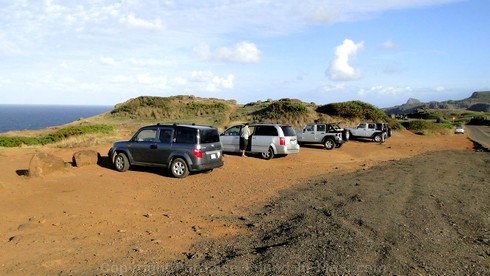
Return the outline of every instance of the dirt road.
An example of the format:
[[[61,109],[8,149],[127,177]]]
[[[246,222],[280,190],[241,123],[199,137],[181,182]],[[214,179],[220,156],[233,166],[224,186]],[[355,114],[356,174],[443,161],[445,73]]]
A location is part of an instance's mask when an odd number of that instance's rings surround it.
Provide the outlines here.
[[[344,189],[338,184],[328,182],[324,184],[333,193],[325,196],[325,205],[315,207],[343,213],[344,220],[354,223],[346,235],[339,235],[345,238],[346,250],[341,252],[350,252],[349,239],[358,235],[367,235],[361,245],[366,254],[373,250],[381,252],[395,248],[389,227],[421,227],[431,220],[430,212],[419,208],[425,204],[437,204],[438,194],[431,190],[446,190],[437,184],[429,190],[420,188],[420,178],[406,179],[410,172],[424,167],[426,175],[442,175],[464,165],[466,160],[454,161],[460,157],[442,153],[436,159],[442,162],[435,167],[429,162],[418,162],[396,169],[399,160],[430,152],[451,150],[473,155],[473,144],[463,135],[424,137],[404,132],[397,133],[384,144],[353,141],[338,149],[327,151],[317,147],[303,147],[300,153],[268,161],[252,157],[244,158],[234,155],[225,155],[225,166],[208,174],[195,174],[183,179],[175,179],[157,170],[135,169],[121,174],[107,167],[95,165],[81,168],[69,167],[63,172],[39,178],[30,178],[23,175],[35,150],[50,152],[69,162],[76,149],[40,148],[4,149],[0,151],[0,238],[0,274],[60,273],[65,274],[123,274],[145,270],[164,274],[169,263],[171,268],[174,260],[189,259],[198,265],[206,250],[200,248],[197,257],[191,247],[209,240],[231,240],[252,234],[254,230],[244,222],[251,220],[253,225],[267,224],[267,214],[262,217],[266,220],[261,222],[253,215],[259,206],[266,205],[272,200],[280,201],[280,193],[325,178],[332,173],[336,175],[371,171],[379,177],[379,182],[394,188],[368,189],[369,185],[354,193],[355,182]],[[465,235],[465,221],[458,219],[468,213],[474,216],[488,210],[488,189],[475,190],[471,198],[463,198],[455,223],[462,228],[442,230],[430,227],[404,236],[400,243],[414,245],[426,232],[441,231],[449,236],[455,231]],[[455,188],[464,182],[452,173],[448,185],[456,187],[448,190],[441,204],[454,200],[464,187]],[[486,246],[488,261],[488,219],[479,219],[480,226],[476,240]],[[377,255],[368,260],[360,257],[361,251],[351,256],[360,263],[366,264],[369,260],[378,265],[389,265],[392,259],[388,258],[382,263]],[[384,217],[378,214],[388,211],[397,225],[388,223],[379,230],[374,225]],[[394,164],[395,171],[385,171],[375,166],[386,160]],[[298,233],[310,233],[317,226],[312,222],[297,228]],[[361,204],[350,207],[338,207],[335,202],[360,200]],[[395,268],[402,270],[409,261],[403,256],[392,260],[399,263]],[[475,170],[488,179],[488,161]],[[398,199],[396,190],[399,186],[413,191]],[[432,257],[433,252],[418,248],[421,258]],[[108,152],[110,145],[92,148],[104,155]],[[380,201],[382,210],[373,209],[374,203],[359,209],[371,201]],[[420,194],[433,201],[418,202]],[[487,183],[481,175],[472,182]],[[404,202],[402,207],[391,208],[396,201]],[[437,258],[444,259],[446,253],[437,252]],[[353,226],[363,224],[366,229],[360,230]],[[475,167],[466,168],[470,177]],[[388,242],[384,248],[379,242]]]

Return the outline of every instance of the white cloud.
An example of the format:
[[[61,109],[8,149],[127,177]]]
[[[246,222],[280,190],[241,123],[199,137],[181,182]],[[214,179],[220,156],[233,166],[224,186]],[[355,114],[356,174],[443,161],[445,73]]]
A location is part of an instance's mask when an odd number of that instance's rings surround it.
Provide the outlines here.
[[[446,90],[445,87],[441,86],[439,86],[434,89],[434,90],[438,92],[442,92]]]
[[[194,56],[203,60],[209,60],[225,62],[247,64],[256,63],[260,62],[261,53],[255,44],[249,42],[243,41],[238,43],[231,47],[219,47],[213,54],[208,44],[202,43],[199,44],[193,48],[193,52]]]
[[[112,66],[117,64],[115,60],[111,57],[99,57],[99,62],[104,65],[108,65]]]
[[[220,77],[215,75],[211,72],[207,71],[192,71],[190,81],[196,83],[197,83],[197,90],[202,89],[209,92],[217,92],[223,89],[229,89],[233,88],[235,76],[232,74],[230,74],[225,77]]]
[[[120,22],[130,27],[139,28],[158,31],[164,29],[164,26],[160,19],[161,18],[158,18],[152,21],[139,18],[138,18],[133,14],[129,14],[129,15],[120,19]]]
[[[412,91],[412,89],[410,86],[402,87],[387,86],[377,85],[379,86],[374,86],[372,87],[367,91],[364,90],[359,92],[359,95],[364,95],[368,93],[382,94],[387,95],[397,95]]]
[[[248,42],[244,41],[236,44],[231,48],[222,47],[216,50],[215,57],[217,60],[238,63],[259,63],[261,54],[255,44]]]
[[[379,48],[387,50],[397,50],[399,49],[399,45],[395,44],[394,42],[390,40],[386,40],[386,41],[382,43],[379,47]]]
[[[356,69],[351,66],[348,60],[357,53],[361,49],[364,47],[364,42],[356,43],[349,39],[345,39],[341,45],[337,46],[335,51],[335,55],[329,66],[326,73],[328,77],[332,80],[337,81],[345,81],[359,79],[360,77],[360,72]]]

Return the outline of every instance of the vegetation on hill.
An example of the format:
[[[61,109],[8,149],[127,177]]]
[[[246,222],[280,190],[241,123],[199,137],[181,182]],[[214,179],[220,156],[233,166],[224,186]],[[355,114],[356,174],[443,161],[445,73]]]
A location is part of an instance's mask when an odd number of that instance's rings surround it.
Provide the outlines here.
[[[17,147],[23,145],[44,145],[58,142],[62,140],[70,137],[93,133],[108,133],[114,131],[114,127],[109,125],[102,125],[98,125],[76,126],[72,126],[60,129],[50,134],[44,135],[38,137],[16,136],[0,136],[0,147]]]
[[[110,112],[86,119],[84,125],[70,126],[48,133],[42,132],[35,137],[18,135],[11,135],[0,136],[0,147],[15,147],[23,145],[42,145],[64,141],[71,137],[86,137],[85,140],[93,140],[89,134],[111,132],[116,129],[128,135],[143,125],[158,123],[171,123],[175,122],[211,125],[221,129],[236,123],[247,122],[261,122],[288,123],[298,130],[306,124],[316,121],[340,123],[341,127],[347,127],[352,126],[361,121],[369,121],[388,122],[393,129],[400,129],[405,128],[416,133],[427,135],[445,133],[449,133],[454,125],[470,123],[488,124],[489,113],[472,111],[468,109],[445,109],[441,107],[449,107],[458,102],[458,106],[476,107],[480,109],[485,109],[487,103],[490,107],[490,92],[475,92],[470,98],[460,101],[449,101],[441,103],[431,102],[428,108],[413,109],[407,120],[396,120],[388,116],[385,111],[363,101],[353,101],[334,103],[318,106],[313,103],[305,103],[299,100],[286,98],[278,100],[259,101],[243,105],[237,104],[235,100],[226,100],[211,98],[201,98],[193,96],[181,96],[163,97],[143,96],[132,99],[118,105]],[[412,106],[427,105],[415,99],[410,99],[406,105]]]
[[[318,112],[327,114],[332,116],[336,116],[345,118],[356,119],[371,121],[388,121],[388,116],[380,109],[370,104],[359,101],[347,101],[349,102],[333,103],[324,105],[317,108]]]

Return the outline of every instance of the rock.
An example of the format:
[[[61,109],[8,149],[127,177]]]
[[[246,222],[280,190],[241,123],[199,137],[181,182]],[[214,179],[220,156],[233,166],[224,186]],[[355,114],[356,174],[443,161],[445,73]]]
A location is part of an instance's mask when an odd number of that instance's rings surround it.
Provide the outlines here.
[[[50,174],[54,172],[61,171],[65,168],[65,162],[61,158],[48,153],[39,152],[34,155],[31,160],[29,166],[29,171],[28,175],[32,177],[37,177],[44,176]]]
[[[84,150],[74,153],[74,154],[72,158],[73,164],[75,166],[80,167],[89,165],[93,165],[98,163],[98,154],[96,151],[90,150]]]

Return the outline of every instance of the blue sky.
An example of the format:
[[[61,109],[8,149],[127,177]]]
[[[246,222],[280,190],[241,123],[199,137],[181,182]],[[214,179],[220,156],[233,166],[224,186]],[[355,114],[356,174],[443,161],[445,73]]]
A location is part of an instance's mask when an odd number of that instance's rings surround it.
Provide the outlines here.
[[[162,96],[184,95],[235,100],[243,104],[259,100],[293,98],[318,104],[359,100],[383,107],[401,104],[412,98],[427,101],[457,100],[469,97],[473,91],[490,90],[490,16],[490,2],[486,0],[290,0],[202,0],[120,0],[55,1],[0,0],[0,104],[58,104],[113,105],[141,95]]]

